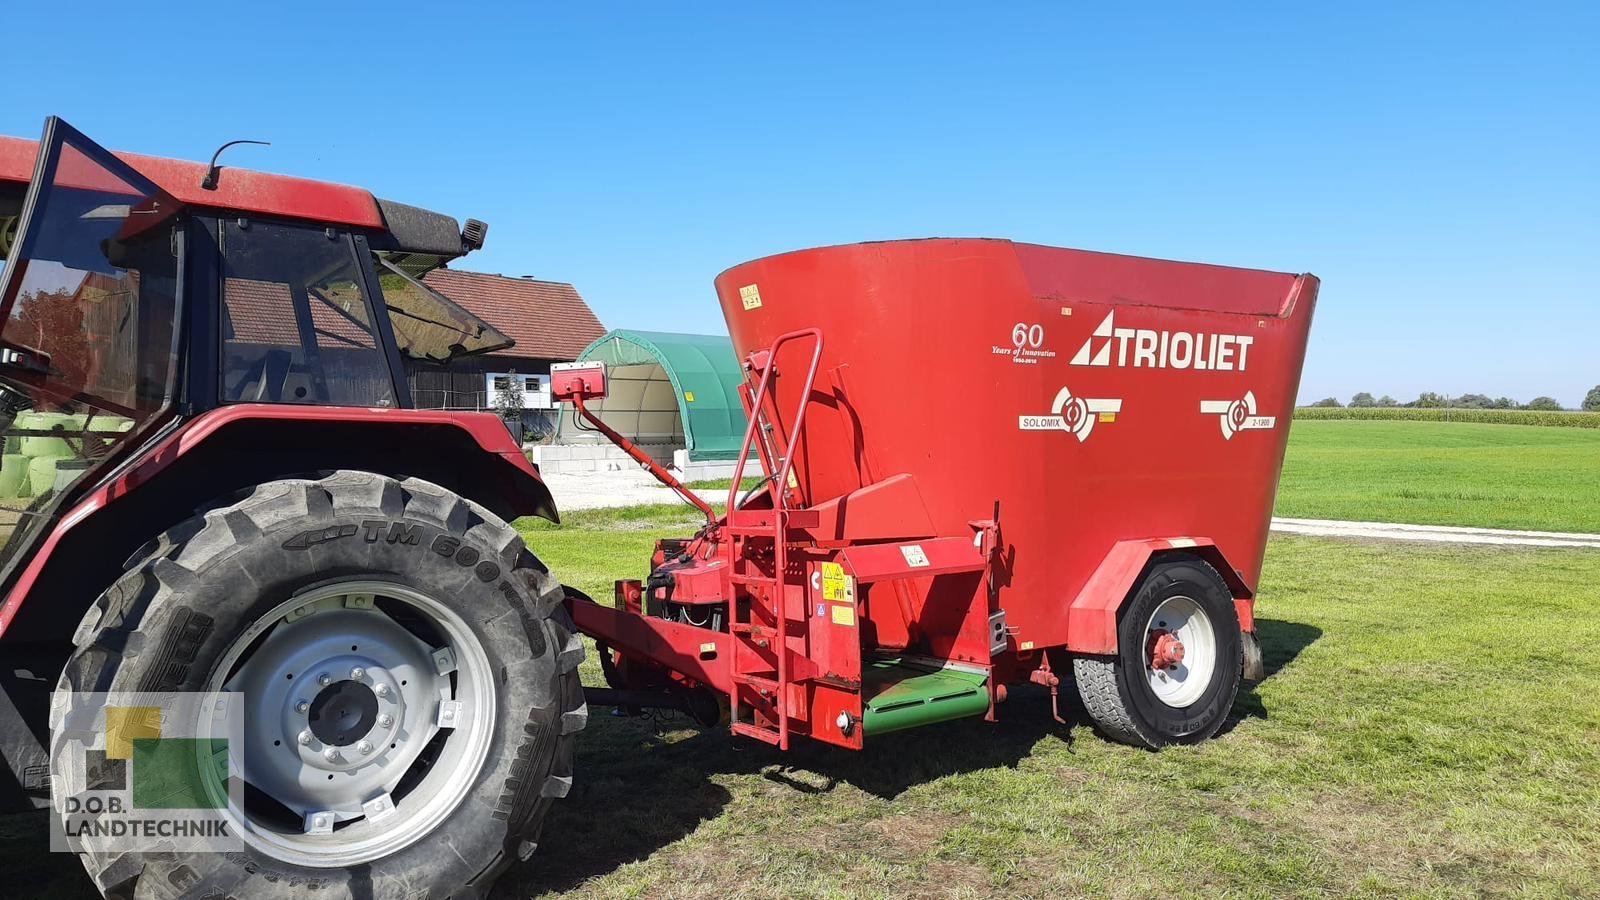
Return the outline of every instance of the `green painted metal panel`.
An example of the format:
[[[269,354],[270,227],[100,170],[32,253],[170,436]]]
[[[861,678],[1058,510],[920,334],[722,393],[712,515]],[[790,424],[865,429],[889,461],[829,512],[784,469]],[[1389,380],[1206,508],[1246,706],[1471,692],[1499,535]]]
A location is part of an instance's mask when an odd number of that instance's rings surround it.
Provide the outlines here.
[[[579,356],[578,361],[597,360],[612,366],[659,364],[665,372],[675,392],[689,456],[693,460],[735,459],[746,428],[746,417],[737,391],[744,378],[729,337],[626,330],[613,330],[588,346]]]
[[[989,693],[984,674],[945,668],[896,658],[875,661],[868,664],[863,674],[863,687],[866,698],[863,719],[863,733],[871,736],[923,725],[986,714],[989,706]]]

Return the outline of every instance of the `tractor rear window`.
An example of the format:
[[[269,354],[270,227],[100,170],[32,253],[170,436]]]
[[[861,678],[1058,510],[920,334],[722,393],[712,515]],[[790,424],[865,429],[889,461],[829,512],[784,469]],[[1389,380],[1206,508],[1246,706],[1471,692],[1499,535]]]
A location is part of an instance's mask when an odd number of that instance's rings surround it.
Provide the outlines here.
[[[362,276],[349,234],[330,230],[231,220],[224,225],[224,296],[222,330],[222,398],[227,401],[382,407],[395,406],[394,390],[386,357],[373,330],[370,306],[362,288]]]

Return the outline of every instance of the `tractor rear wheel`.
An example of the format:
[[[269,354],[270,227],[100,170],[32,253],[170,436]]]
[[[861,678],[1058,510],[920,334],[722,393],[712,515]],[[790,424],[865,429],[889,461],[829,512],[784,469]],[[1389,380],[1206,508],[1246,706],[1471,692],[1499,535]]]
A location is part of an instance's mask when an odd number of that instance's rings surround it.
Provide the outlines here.
[[[114,839],[90,836],[71,839],[101,891],[111,896],[297,896],[311,889],[320,897],[477,897],[514,860],[531,852],[547,808],[571,785],[574,739],[587,717],[577,670],[584,650],[562,602],[563,589],[512,528],[483,508],[431,483],[343,470],[320,479],[267,483],[164,534],[91,609],[79,629],[52,717],[53,752],[62,753],[63,722],[95,692],[230,692],[243,707],[243,752],[228,751],[243,776],[243,802],[225,813],[244,849],[225,853],[136,853]]]
[[[1118,655],[1111,657],[1081,655],[1073,657],[1073,670],[1081,699],[1099,731],[1112,739],[1153,750],[1174,743],[1194,743],[1213,736],[1226,720],[1240,685],[1243,659],[1243,641],[1232,594],[1215,570],[1203,560],[1188,555],[1171,557],[1152,566],[1118,617]]]

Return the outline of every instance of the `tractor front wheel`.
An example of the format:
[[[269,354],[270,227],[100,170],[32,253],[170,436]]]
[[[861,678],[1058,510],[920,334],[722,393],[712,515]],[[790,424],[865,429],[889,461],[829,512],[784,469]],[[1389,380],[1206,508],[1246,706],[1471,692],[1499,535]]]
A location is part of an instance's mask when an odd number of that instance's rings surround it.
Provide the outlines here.
[[[478,897],[510,862],[532,851],[545,810],[572,784],[573,739],[587,717],[576,669],[584,654],[556,581],[508,525],[484,509],[429,482],[339,471],[322,479],[274,481],[167,532],[91,609],[81,625],[53,713],[53,746],[63,743],[74,708],[104,691],[155,695],[224,692],[241,708],[243,748],[227,750],[244,786],[225,814],[243,846],[228,852],[131,853],[125,841],[81,835],[74,845],[101,891],[113,896],[297,896],[311,889],[320,897]]]
[[[1153,750],[1174,743],[1194,743],[1215,735],[1229,714],[1242,678],[1243,640],[1231,592],[1213,567],[1195,556],[1171,557],[1152,566],[1119,615],[1117,656],[1074,656],[1073,670],[1081,699],[1099,731],[1112,739]]]

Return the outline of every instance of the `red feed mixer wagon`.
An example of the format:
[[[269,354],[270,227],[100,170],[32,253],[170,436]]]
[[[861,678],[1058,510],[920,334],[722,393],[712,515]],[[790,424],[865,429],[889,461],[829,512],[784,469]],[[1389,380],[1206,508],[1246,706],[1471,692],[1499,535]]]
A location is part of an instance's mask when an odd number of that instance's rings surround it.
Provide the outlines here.
[[[607,389],[602,365],[554,366],[551,390],[706,513],[696,533],[658,543],[651,561],[620,561],[614,596],[599,603],[563,585],[509,523],[526,515],[558,520],[555,499],[496,414],[415,409],[408,374],[510,346],[507,337],[428,287],[426,273],[482,247],[488,226],[378,198],[361,188],[107,151],[56,118],[38,142],[0,137],[0,808],[50,807],[54,832],[108,896],[482,896],[509,865],[533,853],[548,808],[569,791],[588,704],[670,708],[786,749],[798,735],[857,750],[885,732],[964,717],[1001,718],[1011,686],[1075,684],[1097,726],[1110,737],[1151,748],[1210,737],[1223,724],[1242,678],[1260,674],[1252,604],[1317,289],[1315,278],[984,240],[904,241],[815,249],[757,260],[722,273],[715,286],[745,373],[746,452],[766,474],[717,513],[586,408]],[[194,789],[218,803],[178,805],[231,835],[228,845],[131,844],[117,827],[137,806],[141,745],[216,719],[169,699],[220,699],[241,724],[226,745],[186,743]],[[583,687],[584,634],[594,638],[608,687]]]
[[[997,718],[1009,684],[1073,681],[1096,724],[1110,737],[1151,748],[1209,738],[1225,720],[1241,681],[1262,671],[1252,606],[1319,282],[1314,277],[975,239],[933,239],[838,246],[777,255],[732,268],[716,279],[718,298],[746,373],[747,440],[768,476],[742,497],[730,489],[728,511],[689,539],[661,542],[647,580],[617,582],[615,608],[575,602],[574,620],[614,657],[606,674],[630,697],[653,686],[706,687],[727,697],[733,731],[785,747],[796,734],[855,749],[875,734],[966,716]],[[553,390],[579,406],[603,391],[603,371],[576,363],[555,373]]]

